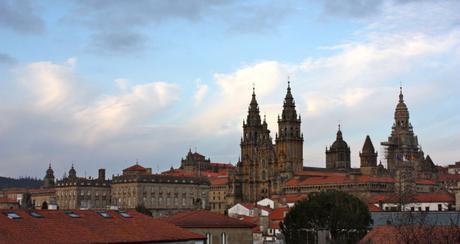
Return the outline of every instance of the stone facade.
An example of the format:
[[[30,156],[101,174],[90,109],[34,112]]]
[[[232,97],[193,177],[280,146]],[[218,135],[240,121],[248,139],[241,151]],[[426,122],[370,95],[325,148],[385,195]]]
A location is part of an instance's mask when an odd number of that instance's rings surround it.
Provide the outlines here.
[[[211,170],[211,162],[209,158],[207,159],[202,155],[196,152],[192,153],[191,148],[185,158],[186,159],[182,158],[181,162],[181,166],[180,168],[187,172],[191,172],[197,175],[200,175],[200,172]]]
[[[416,176],[417,177],[432,178],[434,173],[436,173],[436,167],[429,156],[425,157],[423,152],[419,145],[417,136],[413,133],[413,128],[409,120],[409,112],[407,106],[404,101],[404,98],[401,87],[399,97],[399,101],[396,107],[394,115],[394,122],[391,134],[387,141],[380,143],[386,147],[386,157],[388,169],[392,175],[396,175],[398,169],[410,167]]]
[[[60,209],[100,209],[110,207],[111,194],[110,181],[105,179],[105,170],[101,169],[99,172],[99,177],[96,179],[90,179],[77,177],[76,170],[72,167],[69,171],[69,175],[56,183],[56,200]]]
[[[248,228],[184,228],[195,233],[201,234],[207,237],[208,243],[215,243],[230,244],[234,243],[243,244],[253,244],[253,233],[252,229]]]
[[[210,179],[211,183],[208,198],[210,210],[213,212],[224,214],[227,208],[230,206],[227,198],[228,188],[229,190],[228,183],[228,177],[223,177],[221,178],[217,178],[213,179],[213,178]]]
[[[141,205],[152,211],[153,215],[160,215],[173,213],[179,211],[187,210],[206,209],[209,207],[208,201],[209,187],[209,182],[207,178],[203,177],[197,177],[175,176],[151,174],[148,170],[139,165],[134,165],[124,170],[122,175],[113,177],[112,182],[112,205],[121,208],[126,208],[131,209]]]
[[[336,140],[330,147],[331,148],[326,148],[326,168],[331,169],[349,169],[351,168],[350,153],[350,149],[346,142],[343,139],[342,133],[340,129],[340,125],[337,133]]]
[[[237,172],[230,178],[230,197],[236,201],[240,201],[253,202],[281,192],[283,183],[295,173],[302,170],[303,162],[303,136],[301,132],[301,117],[297,115],[294,101],[289,83],[284,101],[282,115],[278,119],[278,132],[275,139],[274,145],[265,119],[261,120],[259,108],[256,98],[255,89],[253,92],[246,121],[243,121],[243,134],[240,145],[241,149],[241,157],[237,165]]]

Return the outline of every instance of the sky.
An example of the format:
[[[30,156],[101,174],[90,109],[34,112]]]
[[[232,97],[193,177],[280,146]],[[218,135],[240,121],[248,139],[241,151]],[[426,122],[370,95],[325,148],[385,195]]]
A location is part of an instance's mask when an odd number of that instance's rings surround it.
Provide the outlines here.
[[[131,1],[113,0],[47,1],[1,0],[0,8],[0,176],[24,176],[43,177],[50,162],[58,179],[74,165],[78,175],[96,176],[98,168],[107,168],[108,175],[120,174],[121,170],[137,162],[156,172],[178,166],[190,148],[210,157],[213,162],[237,162],[240,153],[239,144],[242,131],[242,122],[246,115],[254,83],[262,117],[265,114],[273,138],[277,130],[276,118],[280,114],[289,76],[298,112],[302,117],[302,130],[304,137],[304,166],[325,167],[325,148],[335,140],[338,123],[351,150],[352,167],[359,167],[359,156],[365,137],[369,134],[382,162],[384,150],[379,144],[390,135],[394,112],[401,83],[413,126],[423,151],[437,164],[446,165],[460,160],[460,100],[458,96],[460,89],[460,1],[401,0],[235,1],[205,0],[188,1],[144,0]]]

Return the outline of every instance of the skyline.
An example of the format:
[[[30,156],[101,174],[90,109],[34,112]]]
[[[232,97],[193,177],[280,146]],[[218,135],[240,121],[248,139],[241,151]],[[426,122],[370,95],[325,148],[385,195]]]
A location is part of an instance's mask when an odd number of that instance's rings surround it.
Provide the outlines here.
[[[3,44],[0,50],[0,163],[0,176],[42,176],[51,162],[58,178],[74,164],[79,174],[95,175],[98,168],[106,168],[109,175],[118,173],[138,160],[144,166],[162,170],[178,165],[191,147],[214,161],[236,163],[240,152],[239,142],[254,82],[261,115],[266,114],[272,138],[277,129],[276,119],[281,110],[289,76],[297,110],[302,115],[302,131],[304,135],[304,166],[325,166],[325,147],[333,144],[338,123],[351,150],[352,167],[359,166],[358,153],[369,134],[381,160],[383,152],[380,145],[390,134],[401,82],[415,132],[424,151],[437,164],[446,165],[459,161],[460,117],[456,111],[460,104],[456,91],[460,90],[460,16],[454,12],[460,7],[459,1],[334,1],[315,2],[237,1],[138,1],[135,5],[122,1],[73,1],[65,2],[1,1],[0,9],[0,36]]]

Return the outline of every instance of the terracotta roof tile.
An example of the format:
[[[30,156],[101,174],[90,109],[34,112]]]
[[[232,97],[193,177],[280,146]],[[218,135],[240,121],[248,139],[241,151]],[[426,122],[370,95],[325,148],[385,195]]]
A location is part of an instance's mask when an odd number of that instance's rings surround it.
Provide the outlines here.
[[[411,200],[406,201],[415,202],[455,202],[455,199],[453,195],[448,193],[440,192],[442,193],[425,193],[417,194],[411,197]],[[369,201],[369,203],[374,203],[385,202],[390,203],[399,202],[399,197],[395,194],[384,194],[386,195],[380,194],[382,195],[376,195],[372,197]]]
[[[204,236],[188,231],[166,222],[143,215],[134,211],[126,211],[133,218],[124,218],[114,211],[107,211],[112,218],[104,218],[94,211],[72,211],[80,216],[80,218],[72,218],[62,211],[42,210],[36,210],[45,218],[36,218],[29,215],[26,211],[19,210],[15,211],[22,219],[10,219],[3,214],[0,214],[0,242],[13,243],[61,243],[82,242],[86,243],[93,242],[107,243],[124,242],[145,242],[168,241],[203,240]]]
[[[185,212],[176,214],[172,216],[163,219],[168,222],[183,228],[253,228],[256,226],[252,223],[251,223],[233,218],[220,214],[204,210],[199,211]]]
[[[123,170],[124,171],[147,171],[145,170],[147,169],[142,166],[138,164],[134,164],[136,165],[133,165]]]
[[[274,210],[270,213],[269,218],[270,221],[274,221],[276,220],[280,221],[284,220],[285,215],[288,211],[289,213],[289,208],[285,207],[281,207],[283,208],[278,208]]]

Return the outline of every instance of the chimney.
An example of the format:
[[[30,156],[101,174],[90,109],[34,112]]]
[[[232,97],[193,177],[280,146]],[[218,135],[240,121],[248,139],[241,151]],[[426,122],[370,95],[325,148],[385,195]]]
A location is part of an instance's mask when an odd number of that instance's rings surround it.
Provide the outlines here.
[[[98,180],[105,180],[105,169],[99,169],[98,174]]]

